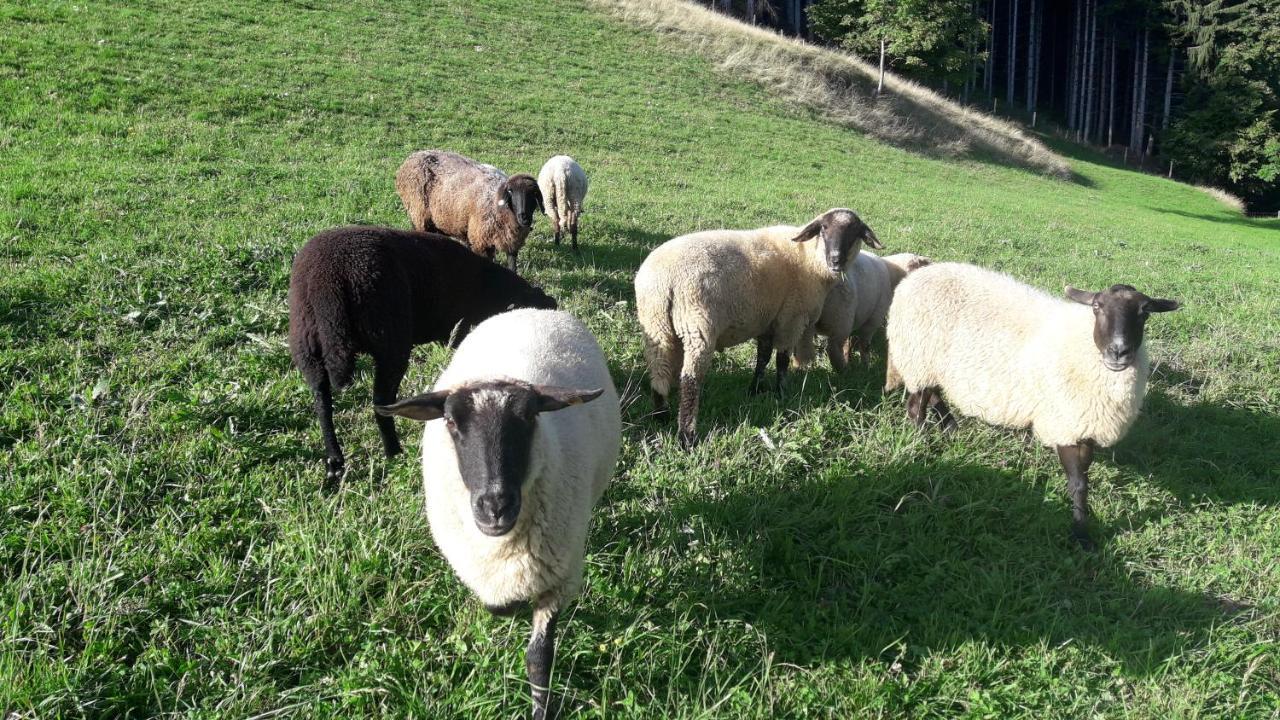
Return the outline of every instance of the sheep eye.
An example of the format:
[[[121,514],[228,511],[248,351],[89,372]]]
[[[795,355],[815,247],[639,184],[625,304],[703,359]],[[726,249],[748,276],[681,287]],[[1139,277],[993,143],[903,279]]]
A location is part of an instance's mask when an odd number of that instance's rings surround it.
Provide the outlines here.
[[[457,428],[456,421],[450,416],[445,416],[444,418],[446,426],[450,431],[455,431]]]

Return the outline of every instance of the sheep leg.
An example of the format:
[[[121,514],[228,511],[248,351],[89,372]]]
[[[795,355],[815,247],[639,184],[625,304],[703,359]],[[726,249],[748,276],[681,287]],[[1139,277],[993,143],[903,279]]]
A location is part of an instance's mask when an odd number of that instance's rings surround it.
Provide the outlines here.
[[[684,362],[680,375],[680,401],[678,421],[680,442],[685,449],[693,447],[697,443],[696,424],[700,397],[700,384],[710,364],[713,350],[699,347],[691,347],[686,343]]]
[[[553,225],[554,242],[557,246],[561,243],[562,237],[562,229],[560,219],[558,215],[552,215],[551,218]]]
[[[389,405],[397,402],[398,388],[407,369],[407,353],[403,359],[390,360],[384,357],[375,357],[373,399],[374,405]],[[375,414],[375,419],[384,447],[386,457],[393,457],[401,453],[402,449],[394,423],[394,418]]]
[[[919,428],[923,429],[926,424],[925,396],[929,390],[923,389],[909,393],[907,404],[907,412],[908,416]]]
[[[508,255],[508,268],[514,273],[518,274],[517,269],[517,252],[509,252]]]
[[[749,390],[750,395],[760,394],[766,368],[773,350],[773,335],[763,335],[756,338],[757,348],[756,363],[752,381]]]
[[[555,654],[555,639],[558,611],[552,608],[540,607],[534,610],[532,631],[526,652],[526,668],[531,688],[533,707],[532,717],[536,720],[542,720],[552,716],[549,712],[550,696],[550,676]]]
[[[928,390],[928,406],[938,415],[940,428],[945,432],[953,431],[957,427],[957,423],[948,406],[943,399],[939,390],[935,387]]]
[[[329,491],[336,490],[344,472],[345,460],[333,424],[333,402],[329,379],[325,375],[313,388],[315,407],[320,424],[326,451],[326,472],[325,489]]]
[[[845,348],[848,338],[834,335],[828,338],[826,349],[829,361],[833,370],[837,373],[843,372],[848,367]]]
[[[776,392],[781,396],[788,369],[790,366],[791,355],[788,351],[779,350],[776,354],[775,365],[776,363]]]
[[[579,252],[578,239],[578,215],[576,211],[571,214],[569,231],[570,231],[572,242],[572,248],[575,253]]]
[[[1073,520],[1071,532],[1071,536],[1086,551],[1096,550],[1096,545],[1089,536],[1087,526],[1089,517],[1088,500],[1088,481],[1087,472],[1093,460],[1093,446],[1087,439],[1074,445],[1057,446],[1058,455],[1066,476],[1068,493],[1071,499]]]

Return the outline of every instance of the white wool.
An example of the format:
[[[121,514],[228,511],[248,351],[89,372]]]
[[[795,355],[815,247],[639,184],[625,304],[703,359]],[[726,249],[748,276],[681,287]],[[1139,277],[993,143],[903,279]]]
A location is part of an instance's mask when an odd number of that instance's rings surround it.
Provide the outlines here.
[[[512,531],[501,537],[484,536],[475,525],[469,494],[460,477],[454,445],[442,419],[426,422],[422,445],[425,504],[432,535],[457,575],[489,607],[530,599],[541,605],[559,606],[577,594],[582,578],[584,551],[592,508],[606,489],[615,466],[621,440],[621,423],[618,397],[597,341],[582,322],[565,312],[542,310],[516,310],[492,317],[476,327],[459,346],[451,362],[434,386],[436,390],[458,387],[472,382],[505,378],[582,389],[604,388],[603,395],[584,404],[539,414],[532,447],[529,475],[524,484],[520,517]],[[495,393],[495,403],[504,397]]]
[[[897,289],[888,319],[889,367],[886,390],[904,384],[909,392],[938,386],[953,410],[1013,429],[1031,427],[1039,440],[1049,446],[1072,445],[1087,439],[1105,447],[1120,441],[1136,418],[1144,398],[1149,366],[1144,343],[1131,367],[1116,373],[1105,367],[1093,340],[1094,315],[1090,307],[1051,296],[1000,273],[964,264],[942,262],[910,273]]]
[[[537,178],[537,183],[542,194],[545,213],[552,220],[556,227],[565,227],[568,222],[580,215],[589,186],[587,175],[580,165],[571,157],[566,155],[558,155],[549,159],[542,167]]]
[[[701,377],[715,352],[769,333],[777,350],[797,352],[802,336],[817,320],[829,288],[839,278],[827,267],[818,238],[799,243],[791,241],[802,229],[795,226],[775,226],[751,230],[711,230],[673,238],[650,253],[635,276],[638,315],[644,332],[646,357],[654,390],[665,395],[683,361],[683,374]]]

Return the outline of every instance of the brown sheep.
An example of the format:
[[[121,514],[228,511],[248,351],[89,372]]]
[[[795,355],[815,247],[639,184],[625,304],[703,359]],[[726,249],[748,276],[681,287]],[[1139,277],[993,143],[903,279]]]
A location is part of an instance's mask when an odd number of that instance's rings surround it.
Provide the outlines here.
[[[370,354],[374,361],[373,401],[381,406],[394,403],[414,345],[460,339],[472,326],[511,307],[555,309],[558,304],[541,290],[501,266],[478,257],[459,244],[442,235],[368,226],[352,226],[323,231],[309,240],[294,258],[289,289],[289,345],[294,362],[312,390],[326,448],[327,480],[331,487],[342,477],[345,461],[332,424],[332,392],[350,383],[357,353]],[[375,416],[388,458],[402,451],[391,418]]]
[[[544,208],[541,191],[532,175],[518,174],[510,177],[494,166],[480,163],[457,153],[438,150],[423,150],[411,154],[397,170],[396,187],[415,230],[442,233],[462,240],[476,253],[492,259],[499,249],[507,254],[509,269],[517,271],[517,255],[532,228],[536,212]]]

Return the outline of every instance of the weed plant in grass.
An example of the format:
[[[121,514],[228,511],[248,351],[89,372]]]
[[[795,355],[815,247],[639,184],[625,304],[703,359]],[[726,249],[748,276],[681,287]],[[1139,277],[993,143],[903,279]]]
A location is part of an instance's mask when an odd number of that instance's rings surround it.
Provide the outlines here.
[[[656,718],[889,717],[1273,717],[1280,706],[1280,462],[1280,234],[1276,222],[1247,220],[1195,188],[1125,171],[1063,145],[1078,183],[974,158],[942,159],[881,144],[731,74],[677,39],[648,34],[581,0],[347,3],[154,3],[0,3],[0,600],[0,710],[18,717],[255,717],[361,716],[503,718],[525,709],[524,619],[494,619],[470,599],[433,547],[421,511],[416,437],[405,432],[406,456],[385,461],[370,415],[368,366],[337,406],[351,469],[341,493],[322,495],[322,448],[306,386],[291,367],[285,342],[287,273],[293,252],[318,230],[355,221],[407,226],[392,183],[397,164],[414,149],[443,146],[515,171],[534,172],[551,154],[571,153],[591,175],[591,211],[582,219],[582,258],[554,245],[542,220],[521,255],[523,269],[599,335],[624,402],[625,439],[617,477],[595,516],[584,595],[564,621],[553,686],[575,716]],[[746,398],[753,354],[749,345],[718,356],[703,393],[700,447],[681,453],[672,426],[651,419],[630,278],[650,247],[690,230],[800,222],[831,206],[854,207],[892,251],[993,266],[1046,289],[1130,284],[1185,304],[1147,333],[1155,369],[1145,411],[1128,438],[1093,464],[1096,556],[1076,552],[1067,541],[1068,506],[1056,457],[1024,436],[966,421],[948,438],[915,432],[900,397],[882,395],[883,362],[836,377],[822,365],[792,378],[785,396]],[[426,389],[450,356],[444,347],[418,347],[402,393]]]

